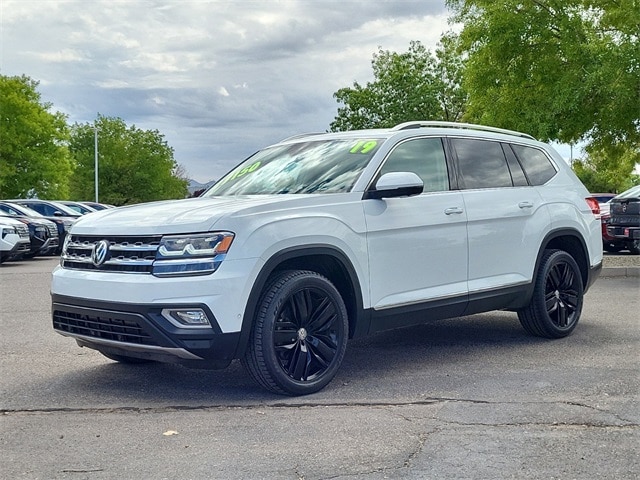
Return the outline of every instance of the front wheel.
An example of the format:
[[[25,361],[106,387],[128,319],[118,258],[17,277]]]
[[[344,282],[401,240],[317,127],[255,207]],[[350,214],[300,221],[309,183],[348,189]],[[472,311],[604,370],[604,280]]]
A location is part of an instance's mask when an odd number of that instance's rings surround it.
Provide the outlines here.
[[[561,338],[570,334],[576,326],[580,318],[583,302],[583,284],[580,270],[574,259],[567,252],[560,250],[547,250],[544,254],[538,271],[535,278],[534,291],[529,305],[518,312],[519,320],[526,331],[532,335],[549,338]]]
[[[242,363],[256,381],[265,388],[275,393],[289,395],[307,395],[321,390],[334,378],[345,354],[348,335],[348,318],[345,305],[339,292],[329,280],[316,272],[306,271],[289,271],[276,274],[262,295],[252,330],[249,346]]]

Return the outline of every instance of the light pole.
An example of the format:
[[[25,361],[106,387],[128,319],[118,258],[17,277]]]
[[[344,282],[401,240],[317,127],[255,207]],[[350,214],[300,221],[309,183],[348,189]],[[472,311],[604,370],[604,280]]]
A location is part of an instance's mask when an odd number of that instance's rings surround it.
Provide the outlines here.
[[[94,179],[95,187],[95,201],[97,204],[99,200],[98,190],[99,192],[98,185],[98,130],[97,126],[94,126],[94,137],[95,165],[95,181]]]

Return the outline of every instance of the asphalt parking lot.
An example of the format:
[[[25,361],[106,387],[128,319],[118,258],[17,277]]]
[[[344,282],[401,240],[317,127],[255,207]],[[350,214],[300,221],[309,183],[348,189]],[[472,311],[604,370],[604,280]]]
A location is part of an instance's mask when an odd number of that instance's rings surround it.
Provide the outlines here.
[[[444,478],[636,479],[640,474],[640,276],[614,275],[599,279],[586,297],[581,323],[569,338],[551,341],[526,336],[513,313],[499,312],[435,322],[424,326],[378,334],[349,344],[345,361],[336,379],[323,392],[303,398],[278,397],[256,387],[238,363],[223,371],[202,371],[167,365],[123,366],[52,332],[49,315],[49,273],[56,263],[55,258],[36,258],[28,262],[11,262],[0,267],[0,449],[0,478],[49,479],[110,479],[114,478],[219,479],[440,479]]]

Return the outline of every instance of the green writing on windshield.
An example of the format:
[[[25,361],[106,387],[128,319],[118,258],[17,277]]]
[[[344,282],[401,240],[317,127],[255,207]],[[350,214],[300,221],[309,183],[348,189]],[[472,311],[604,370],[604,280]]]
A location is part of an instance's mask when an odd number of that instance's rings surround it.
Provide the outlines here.
[[[364,154],[368,153],[372,150],[377,146],[377,140],[360,140],[348,151],[353,154],[359,153]]]

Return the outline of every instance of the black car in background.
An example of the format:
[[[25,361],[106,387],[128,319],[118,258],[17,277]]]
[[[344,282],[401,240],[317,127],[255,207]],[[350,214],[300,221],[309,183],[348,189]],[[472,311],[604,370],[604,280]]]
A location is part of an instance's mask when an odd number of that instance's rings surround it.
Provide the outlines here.
[[[69,230],[71,226],[80,216],[79,214],[69,214],[65,211],[56,210],[60,213],[57,215],[49,215],[43,214],[29,207],[28,204],[34,202],[42,202],[44,201],[29,199],[25,200],[20,199],[16,200],[6,200],[0,201],[0,205],[4,205],[5,207],[9,207],[19,214],[31,218],[41,219],[43,218],[56,224],[58,233],[58,245],[52,253],[56,254],[60,254],[66,233]]]
[[[609,217],[606,227],[608,236],[623,244],[632,254],[640,255],[640,185],[632,188],[618,195],[609,201]]]
[[[18,216],[6,213],[0,204],[0,217],[7,218],[12,218],[23,223],[28,227],[30,242],[30,251],[21,255],[25,258],[32,258],[38,255],[46,255],[55,252],[59,245],[59,237],[56,225],[52,222],[50,222],[45,219],[40,220],[23,216]]]

